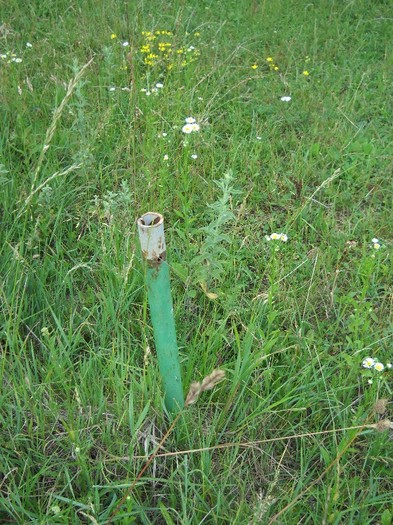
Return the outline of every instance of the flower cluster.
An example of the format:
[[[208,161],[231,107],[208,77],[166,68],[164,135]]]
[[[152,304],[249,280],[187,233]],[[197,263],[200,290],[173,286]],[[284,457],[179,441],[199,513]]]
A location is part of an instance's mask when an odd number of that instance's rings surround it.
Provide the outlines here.
[[[288,236],[284,233],[273,233],[270,235],[266,235],[265,238],[267,241],[276,240],[280,240],[283,242],[287,242],[288,240]]]
[[[113,91],[120,90],[126,92],[130,92],[131,90],[128,86],[124,87],[120,87],[112,86],[107,89],[111,92],[115,92]]]
[[[379,240],[380,239],[374,238],[371,241],[372,244],[372,248],[376,250],[379,250],[381,247],[382,246]]]
[[[310,75],[309,71],[306,69],[305,69],[302,71],[302,75],[306,77],[309,77]],[[310,61],[310,57],[308,56],[306,56],[305,59],[305,68],[307,67],[306,64]]]
[[[269,56],[269,57],[266,58],[266,60],[271,71],[278,71],[279,69],[279,68],[274,62],[273,58]]]
[[[368,369],[373,369],[377,371],[377,372],[381,372],[385,370],[385,365],[376,359],[369,357],[368,357],[364,359],[362,363],[362,367]],[[387,369],[392,369],[393,367],[392,363],[387,363],[386,366]]]
[[[198,59],[200,53],[193,45],[177,47],[174,38],[173,32],[165,30],[157,30],[153,32],[149,31],[142,31],[143,42],[139,50],[142,56],[144,64],[148,67],[152,68],[157,65],[164,66],[167,70],[171,70],[176,66],[184,67]],[[193,36],[197,36],[196,32]]]
[[[154,87],[150,89],[144,88],[143,87],[140,91],[145,93],[146,96],[150,96],[151,94],[158,95],[160,89],[161,89],[165,86],[161,83],[156,83]]]
[[[273,71],[279,71],[279,67],[274,63],[274,61],[272,57],[267,57],[266,60],[270,70]],[[251,66],[251,68],[255,70],[259,67],[257,63],[253,63]]]
[[[200,130],[200,125],[196,123],[196,121],[194,117],[187,117],[185,120],[186,124],[182,127],[182,132],[188,134],[193,133],[191,132],[196,132]]]
[[[20,63],[22,62],[22,58],[18,57],[15,53],[7,52],[4,54],[0,54],[0,58],[3,62],[3,59],[6,63],[10,64],[11,63]]]

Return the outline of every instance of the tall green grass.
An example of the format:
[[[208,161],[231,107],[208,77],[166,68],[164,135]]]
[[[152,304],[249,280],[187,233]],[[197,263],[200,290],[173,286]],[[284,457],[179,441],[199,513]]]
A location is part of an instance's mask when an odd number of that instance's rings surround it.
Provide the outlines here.
[[[289,0],[228,2],[95,2],[33,1],[26,4],[12,0],[3,5],[0,23],[1,128],[0,256],[0,519],[7,523],[70,523],[221,524],[389,524],[392,520],[392,430],[377,431],[372,425],[391,417],[392,370],[391,309],[391,101],[392,35],[390,2],[345,1],[295,2]],[[169,428],[156,361],[135,222],[147,210],[164,213],[179,347],[185,388],[218,368],[226,371],[226,380],[185,411],[127,500],[115,514],[119,502]],[[150,68],[144,62],[145,31],[169,31],[175,57]],[[384,372],[362,367],[363,359],[371,356],[385,365]],[[200,131],[184,135],[182,127],[190,115],[198,121]],[[388,399],[383,415],[373,408],[378,399]],[[288,242],[265,239],[273,233],[286,233]],[[182,67],[183,55],[197,58]]]

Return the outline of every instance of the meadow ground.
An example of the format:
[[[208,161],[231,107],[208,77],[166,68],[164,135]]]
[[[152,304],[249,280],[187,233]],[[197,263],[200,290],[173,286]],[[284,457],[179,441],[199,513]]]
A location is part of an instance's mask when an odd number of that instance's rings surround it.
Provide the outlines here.
[[[212,524],[391,524],[393,514],[393,442],[389,421],[392,417],[391,261],[392,93],[392,14],[390,1],[207,0],[183,1],[7,0],[1,7],[0,34],[1,127],[0,394],[0,522],[8,523],[65,524],[75,523]],[[218,368],[226,371],[226,379],[185,411],[157,455],[119,508],[119,502],[170,425],[164,412],[135,220],[148,209],[165,215],[168,253],[184,388]]]

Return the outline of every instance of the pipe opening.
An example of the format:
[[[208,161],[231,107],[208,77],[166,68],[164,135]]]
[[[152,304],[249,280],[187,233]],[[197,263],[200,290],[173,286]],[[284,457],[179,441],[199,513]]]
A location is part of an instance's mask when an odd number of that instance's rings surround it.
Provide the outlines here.
[[[151,227],[160,224],[163,220],[163,219],[162,215],[155,213],[146,213],[140,218],[138,222],[143,226]]]

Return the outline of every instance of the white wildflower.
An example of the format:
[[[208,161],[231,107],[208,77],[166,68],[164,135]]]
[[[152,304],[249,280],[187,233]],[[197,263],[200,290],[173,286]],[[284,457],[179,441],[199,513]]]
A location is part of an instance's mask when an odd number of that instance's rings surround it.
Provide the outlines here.
[[[370,369],[374,366],[375,362],[375,359],[371,358],[372,357],[368,357],[363,360],[362,365],[365,368]]]
[[[281,234],[276,233],[272,233],[270,237],[272,241],[273,240],[280,240],[281,238]]]
[[[185,124],[182,128],[182,132],[188,134],[192,133],[193,129],[193,125],[191,124]]]

